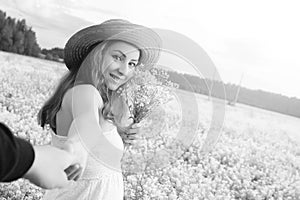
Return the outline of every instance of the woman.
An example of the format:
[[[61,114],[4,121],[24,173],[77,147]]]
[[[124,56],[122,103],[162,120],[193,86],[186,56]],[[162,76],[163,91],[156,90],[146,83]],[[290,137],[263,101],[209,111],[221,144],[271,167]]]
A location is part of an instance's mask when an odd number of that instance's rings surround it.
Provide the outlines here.
[[[151,29],[122,20],[109,20],[101,24],[86,28],[74,34],[67,43],[65,49],[65,62],[70,72],[62,80],[53,96],[48,100],[39,112],[39,120],[42,127],[49,124],[54,133],[52,139],[52,144],[59,147],[66,141],[79,137],[83,145],[76,150],[82,157],[80,163],[85,169],[80,179],[63,189],[48,191],[43,199],[106,199],[119,200],[123,199],[124,189],[120,163],[124,147],[120,136],[116,130],[129,126],[132,122],[130,118],[128,109],[121,97],[117,95],[116,90],[134,76],[135,69],[140,64],[153,65],[158,61],[161,44],[159,36]]]

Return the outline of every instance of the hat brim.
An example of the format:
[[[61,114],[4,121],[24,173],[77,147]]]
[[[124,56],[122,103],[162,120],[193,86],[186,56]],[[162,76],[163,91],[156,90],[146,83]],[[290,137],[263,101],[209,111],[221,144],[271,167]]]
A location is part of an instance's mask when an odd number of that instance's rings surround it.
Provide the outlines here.
[[[140,25],[133,24],[124,20],[110,20],[101,24],[88,27],[81,30],[74,34],[68,41],[65,46],[64,53],[64,60],[67,67],[70,70],[77,68],[78,69],[85,58],[90,51],[98,44],[104,41],[110,40],[114,40],[123,41],[133,45],[137,47],[141,51],[140,62],[145,65],[152,65],[156,64],[159,58],[161,46],[161,40],[158,34],[151,29],[144,27]]]

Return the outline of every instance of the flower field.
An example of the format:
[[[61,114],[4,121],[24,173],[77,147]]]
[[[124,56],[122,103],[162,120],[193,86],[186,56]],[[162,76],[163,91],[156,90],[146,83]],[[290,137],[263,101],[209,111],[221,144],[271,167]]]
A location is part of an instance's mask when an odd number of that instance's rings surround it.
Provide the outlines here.
[[[139,142],[128,148],[123,159],[123,165],[125,185],[125,199],[130,199],[195,200],[207,199],[212,200],[229,200],[233,199],[250,200],[300,200],[300,119],[239,104],[234,107],[226,105],[225,119],[222,132],[213,151],[203,156],[200,150],[209,128],[212,112],[211,102],[206,96],[197,95],[197,99],[200,119],[193,144],[187,149],[174,145],[171,139],[164,140],[182,126],[190,126],[189,121],[180,120],[180,112],[175,104],[169,103],[163,109],[159,109],[150,116],[151,125],[144,127]],[[41,128],[37,124],[37,114],[39,109],[53,91],[58,80],[67,71],[63,64],[8,53],[0,52],[0,120],[6,123],[14,132],[18,136],[38,145],[50,143],[50,132]],[[37,200],[42,198],[44,191],[25,180],[21,179],[12,183],[0,184],[0,200]],[[154,151],[163,145],[172,146],[174,159],[165,160],[151,159],[149,163],[143,156],[147,152]],[[161,136],[161,141],[151,141],[147,136],[161,133],[170,133]],[[191,95],[183,91],[181,95]],[[165,167],[157,167],[163,163]]]

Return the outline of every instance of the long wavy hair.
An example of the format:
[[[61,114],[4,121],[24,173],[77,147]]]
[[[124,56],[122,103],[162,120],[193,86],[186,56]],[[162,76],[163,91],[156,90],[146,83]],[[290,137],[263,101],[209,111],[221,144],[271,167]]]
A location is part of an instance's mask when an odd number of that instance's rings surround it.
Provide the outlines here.
[[[104,119],[114,122],[114,118],[111,114],[111,97],[117,98],[117,95],[112,95],[116,92],[108,89],[105,83],[102,71],[103,69],[103,57],[108,47],[115,41],[106,41],[99,44],[93,48],[83,61],[79,69],[74,69],[68,72],[60,81],[54,93],[45,103],[40,110],[38,114],[38,122],[43,129],[48,124],[52,130],[56,133],[56,113],[60,110],[64,95],[71,88],[77,85],[84,84],[91,84],[99,91],[101,96],[103,100],[103,107],[101,111]]]

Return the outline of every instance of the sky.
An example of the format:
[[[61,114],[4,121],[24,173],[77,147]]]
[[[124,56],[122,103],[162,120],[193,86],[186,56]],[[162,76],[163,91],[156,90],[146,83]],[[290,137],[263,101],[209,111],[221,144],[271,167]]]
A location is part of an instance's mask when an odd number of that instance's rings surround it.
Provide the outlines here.
[[[70,36],[82,28],[113,18],[120,18],[152,28],[165,29],[175,31],[191,39],[203,48],[215,65],[222,80],[226,83],[230,82],[237,84],[241,81],[241,86],[253,89],[259,89],[292,97],[300,98],[300,61],[299,57],[300,49],[300,2],[287,0],[254,0],[250,1],[240,0],[212,0],[208,1],[196,0],[126,0],[112,0],[108,1],[82,0],[0,0],[0,9],[4,11],[10,16],[19,19],[25,19],[27,24],[36,32],[38,43],[43,48],[63,47]],[[172,63],[172,68],[185,73],[196,74],[195,70],[183,61],[174,59]]]

